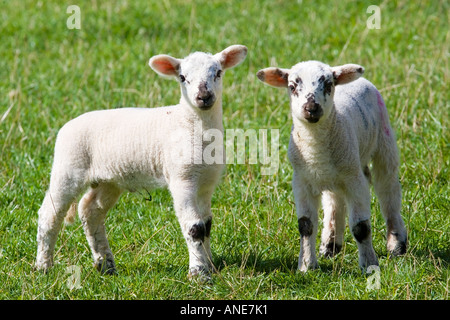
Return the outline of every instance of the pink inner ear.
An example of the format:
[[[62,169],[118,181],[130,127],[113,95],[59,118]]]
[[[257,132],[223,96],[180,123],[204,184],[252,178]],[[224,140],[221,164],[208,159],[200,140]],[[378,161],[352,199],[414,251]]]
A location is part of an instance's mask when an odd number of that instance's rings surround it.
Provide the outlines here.
[[[346,72],[348,73],[343,72],[338,76],[337,81],[337,83],[344,84],[349,82],[352,81],[355,76],[355,73],[353,72]]]
[[[355,65],[351,64],[347,64],[349,65],[344,65],[340,67],[336,70],[334,71],[336,82],[336,84],[344,84],[348,83],[357,79],[364,73],[364,69],[360,66]]]
[[[235,65],[239,55],[239,52],[233,51],[225,55],[225,58],[223,62],[223,66],[226,68],[230,67]]]
[[[278,69],[274,69],[272,70],[268,70],[259,76],[261,80],[273,86],[279,87],[283,87],[287,86],[287,74],[282,72]]]
[[[272,73],[270,73],[266,74],[265,80],[269,83],[274,85],[281,86],[286,82],[285,79],[278,74],[274,72]]]
[[[168,60],[164,59],[158,59],[152,62],[155,68],[156,69],[160,72],[167,75],[176,75],[176,71],[174,67]]]
[[[234,65],[238,54],[237,52],[232,51],[224,55],[222,60],[221,63],[224,69],[226,69]]]

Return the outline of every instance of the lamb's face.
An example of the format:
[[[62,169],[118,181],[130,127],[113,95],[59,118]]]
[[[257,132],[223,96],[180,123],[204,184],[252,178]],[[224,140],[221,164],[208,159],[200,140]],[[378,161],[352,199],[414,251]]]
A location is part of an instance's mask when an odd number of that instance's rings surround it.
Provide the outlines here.
[[[329,66],[319,62],[313,61],[301,63],[294,66],[288,76],[288,89],[291,103],[291,107],[293,116],[302,121],[306,121],[310,123],[317,123],[322,117],[326,117],[330,112],[333,107],[334,83],[334,79],[332,70]]]
[[[334,106],[333,102],[335,86],[345,84],[358,79],[364,72],[364,68],[356,64],[347,64],[340,66],[331,67],[318,61],[305,61],[297,64],[290,69],[285,69],[273,67],[262,69],[257,72],[258,79],[265,83],[275,87],[284,87],[288,88],[290,98],[293,117],[308,123],[316,123],[328,116]]]
[[[225,70],[239,65],[246,58],[247,52],[247,48],[242,45],[233,45],[214,55],[201,52],[196,52],[183,59],[178,59],[164,54],[153,56],[149,62],[150,67],[162,76],[176,79],[180,83],[182,94],[182,99],[192,107],[201,110],[208,110],[212,108],[220,98],[222,93],[222,77]]]
[[[192,107],[201,109],[202,110],[207,110],[213,107],[218,97],[220,97],[222,92],[222,75],[223,71],[220,63],[214,56],[204,53],[198,52],[192,54],[181,61],[179,70],[178,81],[180,82],[182,94],[184,98]]]

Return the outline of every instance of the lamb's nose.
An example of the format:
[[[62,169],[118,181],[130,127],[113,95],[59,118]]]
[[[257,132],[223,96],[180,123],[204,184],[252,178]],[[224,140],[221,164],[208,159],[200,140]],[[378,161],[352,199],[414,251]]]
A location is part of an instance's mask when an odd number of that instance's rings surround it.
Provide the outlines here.
[[[196,102],[198,106],[202,109],[208,109],[214,105],[215,101],[215,95],[207,88],[206,84],[203,84],[199,87],[199,91],[196,97]]]
[[[311,95],[307,97],[307,101],[303,106],[304,111],[304,116],[307,121],[313,123],[318,122],[320,118],[323,114],[323,111],[320,105],[321,104],[316,103],[314,98],[315,97]]]
[[[310,113],[315,113],[320,109],[320,105],[316,103],[312,100],[308,100],[303,106],[305,110],[309,112]]]
[[[209,92],[201,94],[197,94],[196,101],[200,108],[208,108],[213,106],[215,100],[213,94]]]
[[[198,102],[202,102],[206,104],[207,103],[212,99],[212,94],[208,92],[204,93],[202,93],[197,95],[197,98],[196,98]]]

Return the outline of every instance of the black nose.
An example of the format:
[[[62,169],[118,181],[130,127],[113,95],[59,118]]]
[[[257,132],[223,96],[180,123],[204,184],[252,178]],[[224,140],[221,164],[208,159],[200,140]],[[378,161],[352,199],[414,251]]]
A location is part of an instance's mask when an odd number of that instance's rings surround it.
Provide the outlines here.
[[[195,99],[198,106],[202,109],[208,109],[212,107],[215,102],[215,95],[209,90],[208,89],[206,83],[204,83],[200,85],[198,94],[197,95]]]
[[[318,121],[323,114],[323,111],[320,105],[321,104],[316,103],[314,98],[315,97],[311,95],[307,97],[307,101],[303,106],[304,112],[304,116],[307,121],[313,123],[318,122]]]
[[[200,108],[207,108],[212,107],[215,101],[214,95],[212,93],[208,92],[206,93],[198,94],[196,98],[196,102]]]
[[[321,106],[313,101],[307,101],[303,106],[304,109],[309,113],[314,114],[321,110]]]

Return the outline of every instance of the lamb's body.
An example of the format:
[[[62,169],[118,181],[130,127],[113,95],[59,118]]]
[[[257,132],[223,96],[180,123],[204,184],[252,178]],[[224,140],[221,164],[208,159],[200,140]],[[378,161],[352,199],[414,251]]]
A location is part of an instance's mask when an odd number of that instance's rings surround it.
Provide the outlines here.
[[[89,112],[68,122],[58,133],[49,188],[39,211],[38,233],[37,237],[38,247],[36,266],[40,269],[47,269],[52,265],[54,247],[63,219],[72,220],[75,210],[73,204],[81,192],[87,191],[79,202],[78,210],[93,256],[96,267],[102,272],[115,273],[115,263],[107,240],[104,221],[108,210],[115,204],[122,192],[167,187],[172,195],[175,211],[189,250],[189,275],[208,274],[212,266],[210,246],[211,212],[211,197],[222,173],[223,162],[204,161],[203,154],[206,145],[203,141],[203,131],[213,128],[223,133],[222,116],[222,86],[221,75],[225,69],[236,66],[244,60],[247,52],[246,47],[237,45],[230,47],[215,55],[196,52],[181,60],[164,55],[153,56],[149,64],[158,74],[176,78],[180,83],[182,95],[179,105],[147,109],[141,108],[130,108]],[[224,142],[215,141],[215,150],[219,151]]]
[[[292,183],[295,199],[300,232],[302,240],[299,258],[299,269],[305,271],[309,268],[317,267],[315,248],[318,220],[317,214],[321,198],[324,211],[323,231],[320,252],[326,256],[331,256],[340,250],[343,242],[346,212],[349,211],[349,226],[359,246],[359,265],[363,268],[379,264],[372,245],[370,221],[370,209],[371,199],[369,187],[372,172],[375,191],[378,196],[382,212],[387,222],[388,250],[395,255],[404,253],[406,249],[406,231],[400,214],[401,202],[401,189],[398,179],[399,158],[394,134],[390,126],[386,107],[380,94],[373,84],[359,76],[363,73],[363,68],[357,65],[346,65],[332,68],[317,61],[310,61],[297,64],[291,70],[274,68],[263,69],[257,73],[260,80],[279,87],[289,87],[293,122],[288,154],[294,170]]]
[[[200,164],[193,164],[190,158],[185,161],[180,157],[182,152],[193,154],[193,146],[195,125],[202,124],[202,130],[209,129],[204,127],[205,123],[196,113],[180,105],[166,107],[154,108],[130,108],[96,111],[87,113],[68,122],[59,132],[55,148],[54,170],[69,170],[71,175],[80,174],[72,178],[75,182],[82,181],[88,184],[105,183],[111,183],[123,190],[134,191],[142,189],[150,189],[169,186],[169,182],[175,180],[179,177],[188,177],[202,181],[212,180],[217,181],[221,171],[221,164],[206,165]],[[223,131],[220,113],[217,120],[206,123],[212,127]],[[88,156],[80,157],[80,153]],[[210,176],[206,180],[204,174]],[[172,143],[174,148],[168,148]]]
[[[296,167],[301,168],[301,174],[310,186],[320,192],[326,189],[342,189],[342,181],[346,181],[349,175],[357,173],[367,167],[373,156],[385,143],[389,143],[392,138],[381,129],[390,125],[384,122],[386,110],[377,107],[377,89],[365,79],[361,78],[353,82],[337,87],[334,95],[335,111],[327,119],[312,126],[303,124],[295,120],[290,142],[289,155],[291,163]]]

